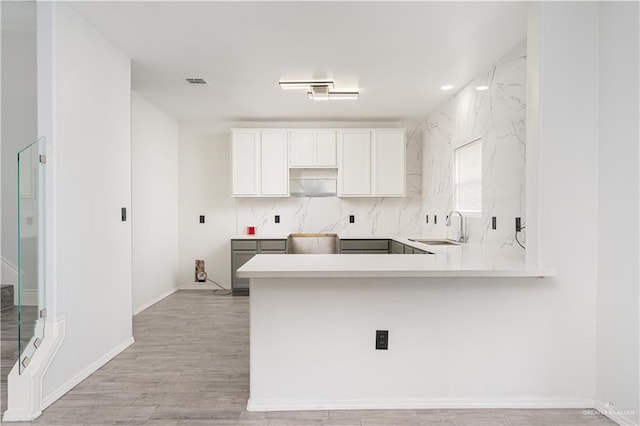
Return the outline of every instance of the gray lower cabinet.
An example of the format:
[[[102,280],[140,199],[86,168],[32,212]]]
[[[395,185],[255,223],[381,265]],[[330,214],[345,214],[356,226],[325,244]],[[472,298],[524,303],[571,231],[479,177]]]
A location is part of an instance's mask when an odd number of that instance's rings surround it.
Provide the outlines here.
[[[259,240],[261,239],[249,240],[243,239],[241,240],[231,240],[231,253],[232,293],[234,296],[239,295],[249,295],[249,278],[240,278],[236,276],[236,271],[253,257],[257,254],[286,254],[287,239],[277,240]]]
[[[343,240],[340,240],[340,252],[343,254],[388,254],[390,249],[390,240],[386,239],[347,239]]]
[[[404,252],[404,244],[401,243],[393,240],[391,242],[391,253],[394,254],[403,254]]]

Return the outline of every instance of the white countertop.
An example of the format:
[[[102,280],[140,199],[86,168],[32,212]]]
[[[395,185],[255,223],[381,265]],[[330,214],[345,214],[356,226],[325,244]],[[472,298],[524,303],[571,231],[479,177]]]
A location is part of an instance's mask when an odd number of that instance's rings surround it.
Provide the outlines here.
[[[436,246],[413,242],[403,237],[377,236],[341,236],[340,239],[391,239],[435,254],[309,254],[281,255],[272,254],[255,256],[237,271],[238,278],[289,278],[298,277],[302,278],[341,277],[548,277],[558,275],[553,268],[528,267],[519,256],[510,255],[503,250],[476,245],[466,244],[447,246]]]

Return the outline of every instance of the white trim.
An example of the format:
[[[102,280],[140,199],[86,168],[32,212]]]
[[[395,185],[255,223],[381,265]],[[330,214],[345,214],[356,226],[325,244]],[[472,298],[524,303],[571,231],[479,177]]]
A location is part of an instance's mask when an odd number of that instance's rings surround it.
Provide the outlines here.
[[[0,259],[1,269],[1,278],[2,284],[10,284],[14,286],[17,286],[18,277],[17,266],[3,257]],[[7,276],[12,277],[7,279]]]
[[[39,306],[39,301],[38,290],[34,289],[25,289],[23,290],[22,291],[21,300],[21,304],[24,306]]]
[[[16,410],[12,411],[7,410],[2,417],[2,422],[10,422],[31,421],[36,419],[43,413],[40,411],[33,413],[27,410],[19,411]]]
[[[497,409],[503,408],[518,409],[569,409],[593,409],[594,401],[590,399],[558,399],[554,398],[526,399],[511,398],[497,399],[390,399],[326,400],[265,399],[255,399],[250,398],[247,403],[247,411],[290,411],[313,410],[351,410],[374,409],[484,409],[492,408]]]
[[[32,353],[32,360],[20,375],[18,361],[13,367],[8,376],[8,384],[7,397],[8,408],[3,417],[3,421],[30,421],[40,416],[42,412],[41,402],[42,398],[42,379],[59,349],[65,337],[65,320],[63,316],[57,319],[50,319],[40,325],[44,324],[44,338],[40,347]]]
[[[157,297],[133,309],[133,316],[137,315],[138,314],[167,297],[174,293],[178,290],[178,287],[174,287],[168,291],[161,294]]]
[[[0,279],[3,285],[12,285],[14,289],[14,299],[13,304],[18,306],[18,273],[17,266],[3,257],[0,260],[1,269],[0,272]]]
[[[637,426],[629,416],[625,416],[621,411],[615,407],[608,407],[600,401],[596,400],[594,403],[594,409],[602,414],[619,425],[624,426]]]
[[[97,360],[81,371],[57,389],[45,397],[43,395],[41,410],[45,409],[84,380],[132,344],[134,343],[134,339],[132,335],[102,357]]]

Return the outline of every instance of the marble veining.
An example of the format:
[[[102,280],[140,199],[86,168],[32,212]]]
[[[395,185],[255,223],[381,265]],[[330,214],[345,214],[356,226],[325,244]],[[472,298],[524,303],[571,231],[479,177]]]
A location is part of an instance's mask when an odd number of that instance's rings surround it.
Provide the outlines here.
[[[514,255],[524,257],[524,252],[515,241],[515,217],[522,217],[525,224],[525,159],[526,141],[525,134],[526,100],[526,44],[523,42],[487,71],[473,80],[428,116],[424,128],[424,157],[422,175],[422,212],[430,216],[429,224],[421,220],[422,233],[427,237],[453,237],[459,227],[456,216],[452,227],[445,227],[446,214],[453,208],[453,152],[456,147],[480,137],[483,145],[483,182],[482,217],[466,217],[467,232],[470,243],[484,245],[508,251],[513,251]],[[497,230],[491,229],[492,215],[497,217]],[[490,89],[478,92],[475,87],[486,84]],[[434,224],[433,215],[438,216],[438,222]],[[523,232],[519,237],[522,241],[525,237]]]

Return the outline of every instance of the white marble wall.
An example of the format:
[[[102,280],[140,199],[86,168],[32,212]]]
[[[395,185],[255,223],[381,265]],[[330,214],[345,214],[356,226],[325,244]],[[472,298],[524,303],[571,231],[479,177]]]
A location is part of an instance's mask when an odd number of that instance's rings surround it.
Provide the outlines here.
[[[339,198],[335,197],[273,198],[238,198],[236,202],[237,222],[237,234],[244,234],[248,225],[256,226],[258,235],[274,235],[302,232],[333,232],[345,235],[391,235],[414,236],[421,234],[422,182],[422,135],[423,125],[407,128],[407,198]],[[280,215],[281,223],[275,224],[274,215]],[[355,223],[349,223],[349,215],[355,215]]]
[[[525,119],[526,97],[526,45],[524,41],[485,73],[477,77],[427,117],[424,135],[424,156],[422,180],[423,213],[421,220],[423,234],[428,237],[454,237],[460,227],[456,216],[452,227],[445,227],[445,215],[452,210],[453,200],[453,149],[481,136],[483,145],[483,180],[482,217],[466,218],[469,241],[521,252],[514,239],[515,217],[522,217],[525,224]],[[497,216],[497,230],[491,230],[491,216]],[[488,91],[476,91],[478,85],[489,85]],[[438,224],[433,224],[433,214],[438,216]],[[425,214],[429,214],[429,224],[425,223]],[[522,232],[518,238],[524,239]]]

